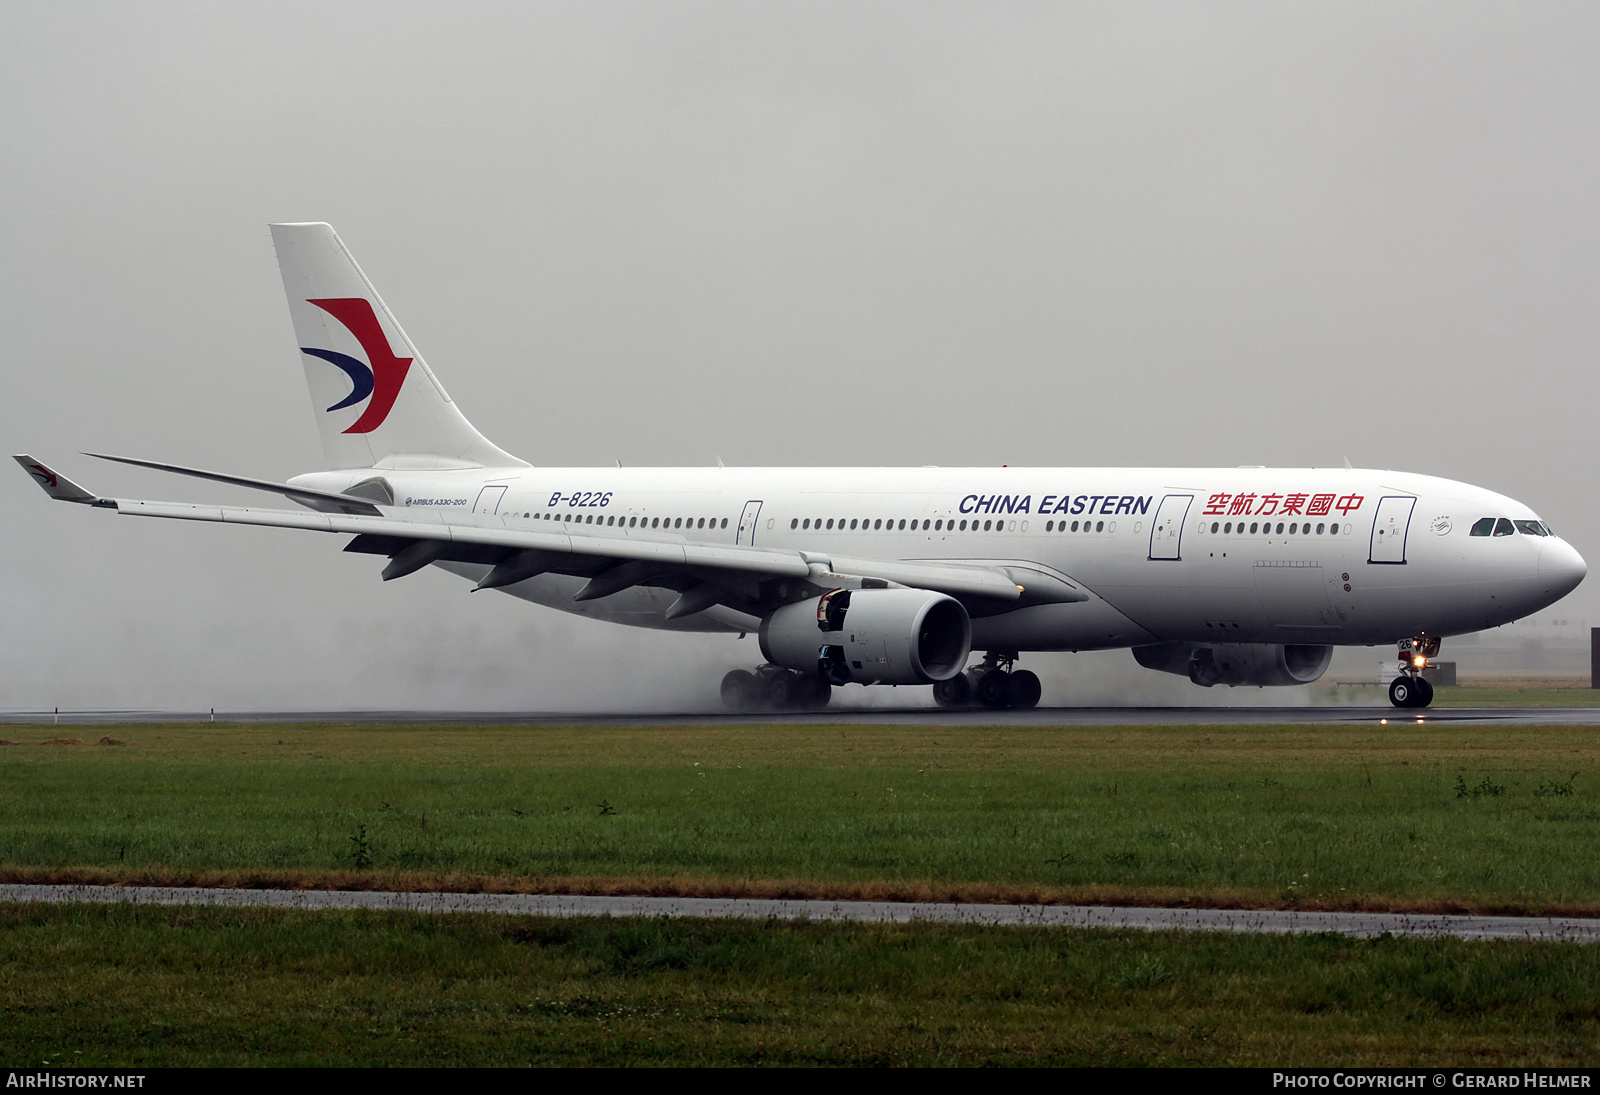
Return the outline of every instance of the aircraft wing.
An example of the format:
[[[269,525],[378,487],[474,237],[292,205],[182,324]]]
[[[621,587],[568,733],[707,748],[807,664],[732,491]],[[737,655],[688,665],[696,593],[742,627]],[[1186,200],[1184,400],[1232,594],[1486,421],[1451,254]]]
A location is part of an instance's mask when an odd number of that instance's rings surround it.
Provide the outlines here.
[[[91,457],[253,489],[277,493],[314,510],[377,516],[382,512],[370,501],[344,494],[338,494],[299,487],[288,484],[139,459],[92,453],[84,453]]]
[[[494,588],[550,571],[583,575],[591,580],[575,597],[585,601],[638,584],[663,585],[690,593],[697,582],[734,580],[730,596],[714,602],[701,595],[685,602],[685,616],[689,605],[761,600],[751,585],[769,579],[798,579],[829,588],[864,580],[928,589],[958,597],[1015,603],[1024,590],[1001,566],[834,557],[817,552],[738,545],[717,545],[633,536],[611,536],[432,521],[382,514],[322,512],[312,512],[101,497],[84,489],[29,456],[14,457],[53,498],[112,509],[127,515],[295,529],[355,535],[345,550],[391,556],[384,578],[397,578],[436,561],[483,562],[495,567],[478,588]],[[301,494],[297,488],[248,480],[237,484]],[[203,472],[201,477],[230,482],[238,478]],[[138,462],[168,471],[175,468]]]

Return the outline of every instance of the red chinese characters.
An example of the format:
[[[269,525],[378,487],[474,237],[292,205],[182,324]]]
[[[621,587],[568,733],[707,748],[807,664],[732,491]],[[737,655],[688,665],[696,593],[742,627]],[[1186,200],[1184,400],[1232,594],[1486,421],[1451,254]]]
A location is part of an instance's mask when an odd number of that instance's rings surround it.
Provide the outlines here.
[[[1259,495],[1253,493],[1215,493],[1208,496],[1203,516],[1330,516],[1334,510],[1345,516],[1360,509],[1364,502],[1364,496],[1352,493],[1340,496],[1330,493],[1315,494],[1297,493],[1282,494],[1270,493]]]

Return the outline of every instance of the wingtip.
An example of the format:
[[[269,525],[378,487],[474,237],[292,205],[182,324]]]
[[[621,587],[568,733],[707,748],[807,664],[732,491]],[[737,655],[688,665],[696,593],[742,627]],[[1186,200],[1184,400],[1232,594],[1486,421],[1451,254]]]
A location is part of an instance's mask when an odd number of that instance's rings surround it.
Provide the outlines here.
[[[104,500],[74,482],[28,454],[14,454],[13,458],[52,499],[85,504],[98,504]]]

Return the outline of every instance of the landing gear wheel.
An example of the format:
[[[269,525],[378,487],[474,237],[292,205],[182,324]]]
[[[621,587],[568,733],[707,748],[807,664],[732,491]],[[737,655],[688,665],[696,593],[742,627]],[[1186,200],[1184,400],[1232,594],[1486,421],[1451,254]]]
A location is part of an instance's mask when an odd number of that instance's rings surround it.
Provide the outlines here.
[[[1036,707],[1041,697],[1042,687],[1038,677],[1030,671],[1014,671],[1010,676],[1011,692],[1011,706],[1021,709],[1030,709]]]
[[[1389,687],[1390,702],[1397,708],[1420,708],[1427,707],[1433,699],[1433,688],[1431,683],[1420,677],[1401,676],[1396,678]]]
[[[1010,675],[999,669],[993,669],[982,674],[977,682],[976,695],[979,702],[984,706],[997,709],[1009,706],[1012,700]]]
[[[1412,678],[1404,676],[1394,678],[1389,687],[1389,699],[1392,705],[1397,708],[1407,708],[1413,705],[1416,693]]]
[[[831,700],[833,689],[829,682],[819,676],[809,676],[804,678],[795,700],[796,706],[803,710],[813,711],[825,709]]]
[[[933,684],[933,698],[939,707],[962,707],[969,703],[971,698],[971,686],[963,673],[949,679]]]
[[[758,693],[757,681],[753,673],[742,670],[733,670],[726,674],[721,682],[720,693],[724,705],[732,711],[752,711],[756,705]]]
[[[771,675],[764,683],[765,700],[769,707],[780,710],[791,706],[801,691],[801,683],[796,676],[786,672],[779,672]]]
[[[1435,693],[1431,682],[1420,676],[1414,680],[1414,685],[1417,690],[1417,698],[1413,706],[1420,708],[1425,708],[1431,705]]]

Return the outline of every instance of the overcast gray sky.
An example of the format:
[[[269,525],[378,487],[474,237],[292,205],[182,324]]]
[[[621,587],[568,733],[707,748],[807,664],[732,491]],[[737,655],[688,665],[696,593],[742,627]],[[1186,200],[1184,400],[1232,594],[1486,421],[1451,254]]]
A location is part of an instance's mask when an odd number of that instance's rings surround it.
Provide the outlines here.
[[[1443,474],[1523,499],[1600,566],[1596,487],[1600,8],[1593,4],[683,3],[53,3],[0,5],[0,437],[110,494],[232,500],[225,491],[75,456],[94,449],[280,478],[321,465],[308,402],[265,223],[325,219],[337,227],[467,415],[495,442],[537,464],[728,464],[1365,465]],[[7,532],[0,550],[0,706],[572,706],[594,691],[601,665],[678,701],[712,696],[720,669],[759,659],[752,643],[623,632],[483,593],[435,570],[387,585],[331,536],[141,521],[54,504],[17,471],[0,475]],[[1555,611],[1600,622],[1594,578]]]

